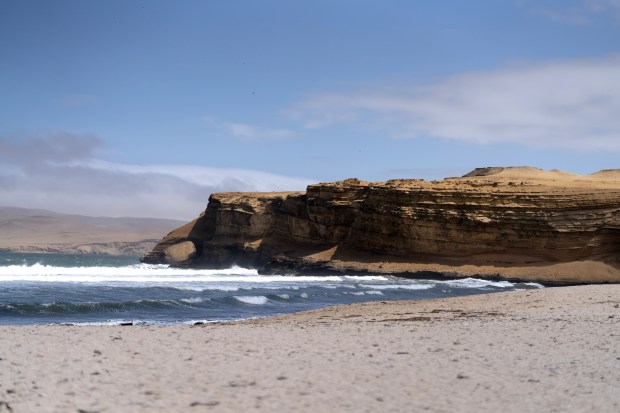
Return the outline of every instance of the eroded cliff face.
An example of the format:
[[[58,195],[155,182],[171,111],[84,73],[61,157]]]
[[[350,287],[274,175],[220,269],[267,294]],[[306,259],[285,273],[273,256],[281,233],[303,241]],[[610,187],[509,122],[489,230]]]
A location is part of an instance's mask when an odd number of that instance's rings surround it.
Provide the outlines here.
[[[363,271],[410,275],[430,271],[449,276],[481,276],[552,282],[620,282],[620,172],[606,171],[586,176],[527,168],[483,168],[460,178],[449,178],[442,181],[404,180],[370,183],[354,179],[308,186],[306,193],[223,193],[211,195],[206,211],[194,221],[170,233],[143,260],[147,262],[206,267],[250,266],[265,272],[280,271]]]

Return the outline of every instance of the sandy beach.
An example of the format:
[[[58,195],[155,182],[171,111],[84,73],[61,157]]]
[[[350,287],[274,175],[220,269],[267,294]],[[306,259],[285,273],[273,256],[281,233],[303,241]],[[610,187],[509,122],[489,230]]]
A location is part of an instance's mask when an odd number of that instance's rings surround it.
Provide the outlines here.
[[[242,411],[469,412],[620,412],[620,284],[527,290],[438,300],[354,304],[265,319],[233,323],[169,327],[110,326],[0,326],[0,412],[149,412],[192,411],[238,412]]]

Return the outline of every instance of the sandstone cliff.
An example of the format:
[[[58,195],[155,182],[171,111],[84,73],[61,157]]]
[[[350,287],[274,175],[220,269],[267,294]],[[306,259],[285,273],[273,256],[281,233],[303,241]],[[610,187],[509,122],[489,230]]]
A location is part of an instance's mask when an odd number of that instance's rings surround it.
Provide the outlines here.
[[[430,182],[412,179],[372,183],[351,179],[338,182],[310,185],[305,193],[221,193],[212,195],[206,211],[193,221],[167,235],[142,261],[153,263],[166,263],[199,267],[227,267],[233,264],[257,268],[263,272],[348,271],[413,275],[478,276],[560,283],[601,282],[620,282],[620,170],[603,171],[590,175],[579,175],[558,171],[545,171],[528,167],[513,168],[480,168],[462,177]]]

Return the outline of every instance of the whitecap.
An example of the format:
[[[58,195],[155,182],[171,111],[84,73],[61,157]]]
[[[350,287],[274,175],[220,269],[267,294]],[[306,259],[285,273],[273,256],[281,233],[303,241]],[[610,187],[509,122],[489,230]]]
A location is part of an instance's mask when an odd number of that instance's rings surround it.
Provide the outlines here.
[[[167,288],[171,288],[176,290],[191,291],[199,292],[210,291],[219,291],[232,292],[237,291],[241,288],[235,286],[217,285],[213,286],[209,285],[207,286],[166,286]]]
[[[33,265],[10,266],[0,267],[0,282],[12,282],[16,281],[35,282],[56,282],[113,284],[111,283],[153,284],[214,283],[240,283],[265,284],[281,283],[290,285],[310,283],[343,282],[342,276],[299,276],[277,275],[259,275],[256,270],[237,267],[218,270],[203,270],[175,268],[163,265],[142,264],[120,267],[60,267],[37,264]],[[212,289],[222,289],[220,286]]]
[[[191,304],[195,303],[199,303],[205,301],[203,298],[199,297],[193,297],[191,298],[186,298],[178,300],[180,301]]]
[[[221,276],[227,280],[232,276],[258,276],[257,270],[238,267],[234,266],[228,269],[216,270],[205,270],[176,268],[165,265],[139,264],[120,267],[101,266],[85,267],[61,267],[38,264],[30,265],[15,265],[0,267],[0,281],[78,281],[95,282],[116,280],[116,281],[129,279],[139,281],[150,280],[154,278],[171,277],[175,280],[209,276]],[[30,277],[37,277],[35,280]]]
[[[234,298],[240,302],[253,305],[263,305],[267,303],[269,301],[267,297],[263,296],[234,296]]]
[[[378,290],[398,289],[413,290],[423,290],[432,288],[435,286],[432,284],[379,284],[375,285],[369,284],[360,284],[360,287]]]
[[[383,276],[373,276],[367,275],[369,276],[344,276],[345,279],[355,280],[366,281],[383,281],[387,280],[387,278]]]
[[[472,278],[466,278],[464,279],[459,279],[443,281],[439,281],[437,282],[451,287],[460,288],[480,288],[487,287],[506,288],[510,288],[514,286],[514,284],[510,282],[506,281],[497,281],[497,282],[480,279]]]
[[[529,286],[536,288],[546,288],[541,284],[533,282],[526,282],[521,284]]]

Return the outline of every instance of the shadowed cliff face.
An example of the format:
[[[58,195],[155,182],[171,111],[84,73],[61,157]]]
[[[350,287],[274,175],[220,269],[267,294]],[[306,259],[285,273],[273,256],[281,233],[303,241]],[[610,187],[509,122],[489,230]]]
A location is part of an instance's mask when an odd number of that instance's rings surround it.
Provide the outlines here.
[[[325,270],[338,271],[362,271],[408,274],[432,271],[450,276],[489,276],[551,282],[620,282],[620,174],[616,171],[606,171],[586,176],[527,168],[484,168],[476,170],[462,178],[449,178],[443,181],[397,180],[379,183],[370,183],[352,179],[308,186],[307,193],[224,193],[212,195],[206,210],[198,219],[170,233],[144,258],[144,262],[165,263],[203,267],[227,267],[233,264],[258,268],[264,272],[290,270],[296,272]],[[167,251],[173,244],[177,246],[173,257]]]

